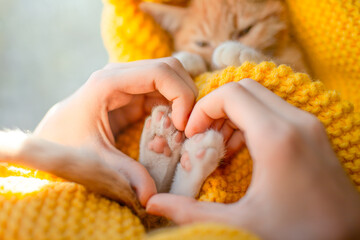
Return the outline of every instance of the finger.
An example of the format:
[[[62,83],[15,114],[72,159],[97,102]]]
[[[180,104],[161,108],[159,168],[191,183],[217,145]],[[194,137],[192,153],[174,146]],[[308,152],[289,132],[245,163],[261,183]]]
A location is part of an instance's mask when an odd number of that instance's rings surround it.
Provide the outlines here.
[[[110,63],[106,65],[103,69],[123,69],[131,67],[140,67],[151,63],[155,63],[162,62],[168,64],[185,82],[192,90],[196,98],[198,94],[198,90],[194,82],[189,74],[184,68],[182,64],[181,64],[179,60],[173,57],[166,57],[164,58],[155,59],[147,60],[141,60],[132,62],[122,63]]]
[[[135,122],[141,119],[144,115],[144,111],[143,107],[146,103],[146,102],[145,98],[141,95],[136,95],[138,96],[133,97],[129,104],[121,108],[116,109],[108,113],[109,117],[109,121],[112,132],[115,137],[118,133],[125,128],[130,124]]]
[[[84,185],[88,189],[97,193],[102,194],[110,198],[123,203],[127,205],[137,212],[141,213],[141,208],[128,182],[123,176],[116,172],[104,161],[95,153],[82,149],[68,147],[58,144],[17,131],[18,132],[0,133],[0,162],[6,161],[27,166],[36,169],[48,172],[64,179]],[[1,141],[7,139],[6,143]]]
[[[172,119],[176,128],[184,131],[187,120],[187,118],[190,113],[195,100],[195,96],[193,92],[184,81],[170,66],[164,63],[158,63],[145,66],[116,70],[112,70],[111,73],[104,73],[99,76],[100,81],[105,92],[103,95],[108,102],[109,110],[111,110],[124,106],[124,95],[142,94],[152,92],[158,90],[167,100],[172,102],[173,110]]]
[[[147,202],[152,195],[156,194],[156,187],[154,181],[148,172],[145,167],[138,162],[124,154],[115,148],[111,146],[109,146],[107,151],[102,151],[105,152],[105,158],[110,165],[111,166],[122,174],[129,181],[131,186],[135,191],[138,197],[141,204],[145,206]]]
[[[211,128],[217,131],[220,131],[221,127],[222,128],[225,121],[225,119],[220,119],[216,120],[212,123]]]
[[[312,141],[312,134],[314,130],[319,128],[324,129],[323,125],[316,116],[311,113],[307,112],[296,107],[287,102],[257,82],[251,79],[243,79],[238,83],[243,86],[250,92],[257,95],[257,97],[262,101],[270,108],[280,116],[285,119],[290,123],[292,123],[302,129],[301,134],[307,137],[309,137],[308,141]],[[323,130],[324,134],[326,132]]]
[[[273,111],[285,118],[294,122],[302,121],[302,115],[303,111],[288,103],[280,97],[262,85],[256,81],[248,78],[244,79],[238,82],[242,86],[248,91],[257,97],[261,101],[269,108]]]
[[[229,205],[227,206],[223,204],[217,203],[200,202],[192,198],[181,196],[174,195],[170,194],[157,194],[150,198],[147,204],[146,209],[147,212],[154,215],[163,216],[173,221],[177,224],[188,224],[188,223],[208,221],[215,222],[221,222],[225,223],[229,222],[229,216],[233,215],[230,211]]]
[[[185,130],[186,137],[190,137],[196,134],[204,131],[211,125],[214,120],[228,117],[239,129],[243,131],[245,135],[257,133],[265,128],[269,127],[278,120],[278,116],[262,102],[238,83],[232,82],[234,83],[229,83],[215,90],[200,100],[195,106],[190,117]]]
[[[151,94],[144,95],[138,95],[132,98],[129,104],[121,108],[116,109],[108,113],[109,115],[109,119],[111,130],[115,137],[118,133],[125,128],[130,124],[134,123],[141,119],[145,114],[149,114],[154,106],[161,105],[166,105],[169,103],[159,92],[153,92],[158,94]]]
[[[154,106],[163,105],[168,105],[169,103],[159,92],[158,96],[146,96],[144,104],[144,109],[147,114],[151,113],[152,109]]]
[[[191,88],[196,98],[198,95],[198,90],[194,82],[189,73],[185,70],[183,66],[179,60],[173,57],[167,57],[169,58],[164,58],[165,62],[174,69],[179,76],[183,79],[184,79],[185,83]]]
[[[226,157],[230,157],[234,154],[238,152],[244,145],[245,144],[245,140],[242,132],[238,130],[236,131],[234,131],[227,143],[226,146]]]
[[[135,161],[133,161],[133,166],[129,166],[127,170],[127,175],[130,180],[130,184],[135,191],[139,199],[142,206],[146,206],[146,204],[150,198],[152,196],[157,193],[155,182],[148,172],[144,166],[139,163]],[[136,172],[138,174],[132,174]]]
[[[234,131],[234,128],[232,123],[231,125],[229,120],[226,120],[223,125],[221,129],[220,128],[220,132],[223,136],[225,142],[227,142],[232,135]],[[236,125],[235,128],[236,130]]]

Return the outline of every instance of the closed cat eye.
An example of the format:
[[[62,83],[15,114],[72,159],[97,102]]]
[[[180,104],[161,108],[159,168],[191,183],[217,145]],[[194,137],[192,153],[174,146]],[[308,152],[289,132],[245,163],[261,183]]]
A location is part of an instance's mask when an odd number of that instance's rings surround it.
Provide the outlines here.
[[[205,41],[197,41],[195,42],[197,46],[202,47],[206,47],[210,45],[209,42]]]
[[[236,39],[240,38],[244,36],[249,33],[253,26],[250,26],[240,31],[234,33],[234,34],[233,38]]]

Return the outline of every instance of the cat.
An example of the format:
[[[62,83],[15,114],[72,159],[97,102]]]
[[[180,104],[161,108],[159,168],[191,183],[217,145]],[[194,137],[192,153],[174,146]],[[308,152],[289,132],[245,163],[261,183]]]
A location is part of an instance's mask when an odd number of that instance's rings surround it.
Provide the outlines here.
[[[257,62],[271,60],[277,63],[290,65],[295,71],[308,72],[304,57],[298,45],[290,36],[285,3],[280,0],[192,0],[188,7],[181,7],[145,2],[141,4],[141,9],[151,15],[173,38],[175,51],[173,56],[179,60],[190,75],[194,77],[208,70],[215,70],[231,66],[239,66],[246,61]],[[181,135],[172,124],[169,116],[171,112],[170,108],[165,106],[158,106],[153,111],[151,116],[146,120],[140,143],[140,153],[139,160],[147,169],[155,181],[158,192],[167,192],[192,197],[196,197],[204,181],[216,168],[223,157],[225,152],[224,140],[221,134],[213,130],[209,130],[184,141]]]
[[[146,2],[141,4],[141,9],[151,15],[163,28],[169,32],[173,39],[175,52],[173,56],[178,58],[188,72],[194,77],[208,70],[216,70],[230,66],[238,66],[247,61],[258,62],[271,60],[278,64],[285,64],[291,66],[295,71],[304,72],[309,72],[302,52],[299,46],[291,36],[285,1],[279,0],[192,0],[187,8]]]

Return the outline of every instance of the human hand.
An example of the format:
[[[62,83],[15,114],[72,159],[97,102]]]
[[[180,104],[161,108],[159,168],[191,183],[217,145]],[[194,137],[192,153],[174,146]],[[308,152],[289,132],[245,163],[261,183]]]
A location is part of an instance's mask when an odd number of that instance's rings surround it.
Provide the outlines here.
[[[147,205],[147,213],[164,216],[179,224],[184,224],[203,221],[221,222],[247,229],[265,239],[352,239],[360,236],[360,200],[359,195],[345,173],[331,148],[322,124],[314,116],[290,105],[255,81],[249,79],[245,79],[237,83],[230,83],[223,86],[204,97],[195,105],[186,127],[185,132],[188,137],[205,130],[217,119],[228,118],[243,134],[244,139],[254,162],[252,181],[246,195],[236,203],[230,204],[199,202],[193,199],[169,194],[157,194],[150,198]]]
[[[142,165],[119,151],[114,147],[115,135],[130,124],[142,118],[146,113],[150,111],[153,104],[167,102],[172,104],[173,112],[172,118],[175,126],[180,130],[184,130],[189,115],[193,106],[197,93],[195,85],[180,63],[175,58],[166,58],[162,59],[138,61],[139,62],[109,64],[105,68],[94,73],[84,85],[71,96],[53,107],[44,118],[34,132],[35,136],[53,142],[82,149],[83,154],[91,152],[91,156],[95,156],[98,168],[115,170],[125,178],[136,192],[141,203],[145,205],[150,196],[156,193],[155,185],[150,175]],[[76,181],[90,188],[94,181],[89,181],[89,175],[84,175],[84,168],[89,168],[85,160],[80,162],[84,164],[69,175],[78,174],[72,177],[67,174],[67,178],[73,180],[76,176]],[[98,186],[113,191],[119,188],[111,185],[111,181],[103,181],[103,179],[92,179],[101,182],[110,183]],[[101,178],[106,178],[108,174],[101,174]],[[94,178],[100,175],[92,174]],[[115,175],[109,172],[109,176]],[[131,186],[121,186],[125,188]],[[106,195],[112,197],[110,193]]]
[[[104,164],[104,161],[94,151],[75,148],[48,141],[30,134],[26,134],[20,131],[0,131],[0,162],[15,164],[26,166],[50,173],[57,176],[74,182],[85,183],[88,189],[95,192],[109,197],[112,199],[122,203],[129,207],[142,219],[146,216],[145,211],[141,206],[135,194],[129,185],[127,179],[108,164]]]

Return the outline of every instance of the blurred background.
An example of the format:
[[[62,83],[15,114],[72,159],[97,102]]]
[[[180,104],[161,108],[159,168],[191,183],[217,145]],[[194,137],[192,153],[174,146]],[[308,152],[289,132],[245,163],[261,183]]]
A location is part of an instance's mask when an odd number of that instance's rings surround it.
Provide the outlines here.
[[[104,49],[100,34],[100,23],[102,4],[100,0],[63,0],[59,1],[51,0],[0,0],[0,129],[7,128],[19,128],[25,130],[33,130],[37,124],[52,105],[69,95],[85,82],[92,72],[104,66],[107,61],[107,54]]]

